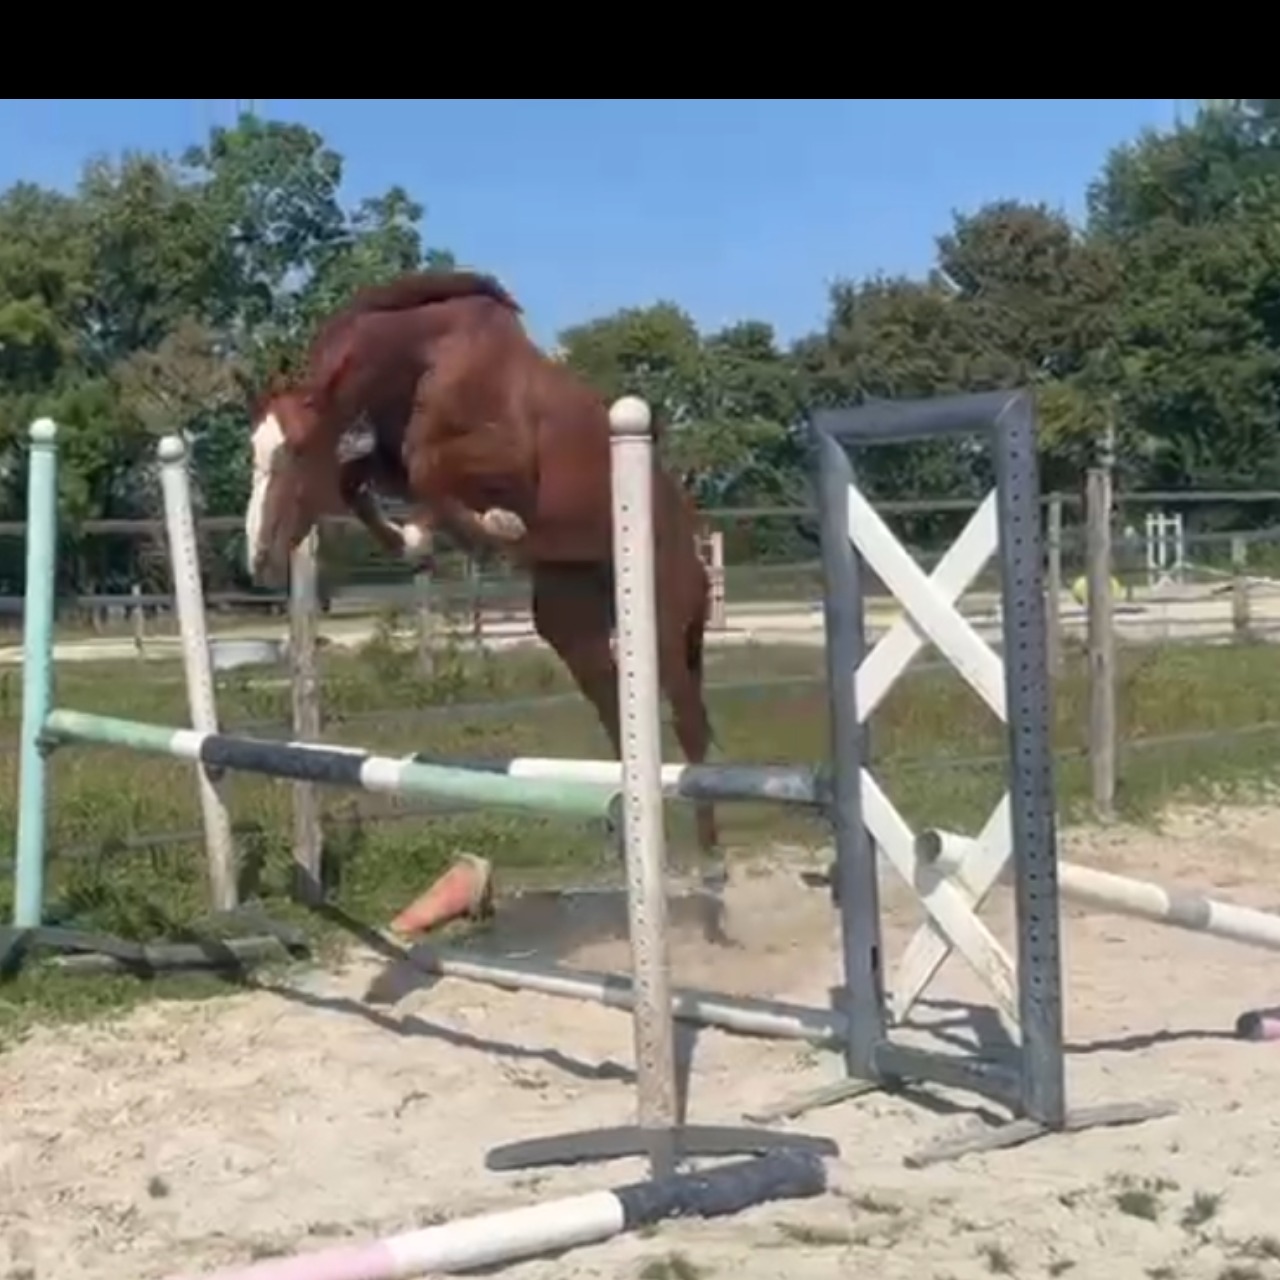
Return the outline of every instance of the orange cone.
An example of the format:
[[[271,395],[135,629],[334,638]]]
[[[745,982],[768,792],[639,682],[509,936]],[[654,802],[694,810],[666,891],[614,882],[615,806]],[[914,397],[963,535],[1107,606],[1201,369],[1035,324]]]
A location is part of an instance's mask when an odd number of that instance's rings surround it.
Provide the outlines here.
[[[492,911],[492,878],[491,865],[487,859],[464,853],[431,887],[397,915],[390,925],[392,931],[401,934],[422,933],[461,917],[482,918]]]

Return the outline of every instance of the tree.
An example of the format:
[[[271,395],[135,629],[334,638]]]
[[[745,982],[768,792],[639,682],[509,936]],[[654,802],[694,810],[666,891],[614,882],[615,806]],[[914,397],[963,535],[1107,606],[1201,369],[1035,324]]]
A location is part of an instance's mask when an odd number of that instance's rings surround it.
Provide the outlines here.
[[[1280,173],[1280,153],[1276,146],[1279,116],[1276,100],[1207,100],[1189,126],[1168,131],[1146,130],[1136,139],[1114,149],[1106,159],[1101,174],[1088,188],[1089,229],[1093,234],[1115,238],[1140,235],[1155,224],[1166,220],[1186,226],[1211,225],[1272,206]]]
[[[1165,133],[1150,132],[1112,152],[1089,193],[1091,234],[1097,241],[1108,243],[1123,265],[1123,287],[1117,308],[1114,389],[1123,431],[1143,444],[1141,477],[1165,487],[1236,487],[1280,482],[1280,241],[1280,148],[1277,144],[1277,103],[1273,100],[1217,100],[1200,111],[1190,126]]]
[[[795,366],[777,346],[771,325],[747,320],[703,339],[689,315],[670,302],[641,309],[628,309],[564,331],[558,338],[563,359],[609,400],[626,392],[648,399],[663,430],[665,453],[703,506],[798,500],[797,478],[798,448],[792,428],[798,414],[797,385]]]
[[[370,195],[350,208],[341,200],[342,158],[306,126],[243,118],[233,129],[217,129],[181,157],[140,153],[91,158],[69,196],[22,182],[0,194],[0,496],[7,518],[21,517],[24,503],[22,461],[28,424],[39,415],[52,416],[60,427],[60,511],[71,526],[93,517],[156,514],[154,449],[157,433],[182,431],[194,446],[202,505],[212,513],[239,511],[248,492],[245,389],[297,353],[315,322],[359,286],[448,258],[423,246],[422,207],[401,187]],[[77,569],[101,581],[129,577],[128,547],[112,544],[98,564]],[[0,565],[0,573],[13,582],[22,575],[18,562]]]

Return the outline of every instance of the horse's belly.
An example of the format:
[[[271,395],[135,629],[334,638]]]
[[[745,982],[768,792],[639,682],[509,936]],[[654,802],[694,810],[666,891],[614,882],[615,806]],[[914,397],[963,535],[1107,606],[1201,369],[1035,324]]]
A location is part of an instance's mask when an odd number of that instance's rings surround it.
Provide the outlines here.
[[[550,446],[544,438],[540,443],[535,522],[543,558],[554,561],[606,561],[611,557],[612,525],[610,462],[607,446],[603,451],[593,441],[576,449]]]

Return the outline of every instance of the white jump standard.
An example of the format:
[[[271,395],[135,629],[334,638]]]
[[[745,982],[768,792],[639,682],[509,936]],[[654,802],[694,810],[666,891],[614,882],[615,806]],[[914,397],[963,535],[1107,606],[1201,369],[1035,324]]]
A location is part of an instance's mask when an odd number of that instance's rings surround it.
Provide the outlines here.
[[[637,1069],[638,1123],[514,1143],[490,1151],[486,1164],[493,1169],[508,1169],[646,1154],[654,1177],[668,1175],[685,1158],[701,1155],[760,1154],[793,1146],[835,1156],[839,1149],[828,1139],[738,1127],[686,1125],[677,1096],[673,1002],[668,953],[664,796],[659,705],[659,673],[652,486],[654,439],[649,407],[634,397],[623,397],[611,407],[613,548],[616,597],[622,792],[621,823],[627,878],[628,931],[632,960],[631,1000]]]

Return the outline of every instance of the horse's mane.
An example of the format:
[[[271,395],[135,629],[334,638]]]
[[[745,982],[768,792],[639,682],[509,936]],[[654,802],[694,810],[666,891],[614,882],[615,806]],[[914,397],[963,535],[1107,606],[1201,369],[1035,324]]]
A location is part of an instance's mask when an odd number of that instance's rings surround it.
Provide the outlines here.
[[[311,351],[327,349],[326,359],[331,367],[334,361],[341,365],[344,358],[342,345],[350,335],[350,328],[362,315],[401,311],[461,299],[488,299],[514,314],[521,313],[521,307],[492,275],[465,271],[427,271],[403,276],[388,283],[364,286],[356,291],[345,305],[330,314],[319,327],[311,341]],[[274,397],[298,389],[298,372],[281,367],[269,378],[265,387],[248,393],[254,420],[265,413]],[[339,343],[335,357],[333,343]]]
[[[465,298],[486,298],[516,313],[522,311],[519,305],[492,275],[465,271],[412,273],[385,284],[366,286],[356,292],[340,314],[351,317],[370,312],[399,311]]]

